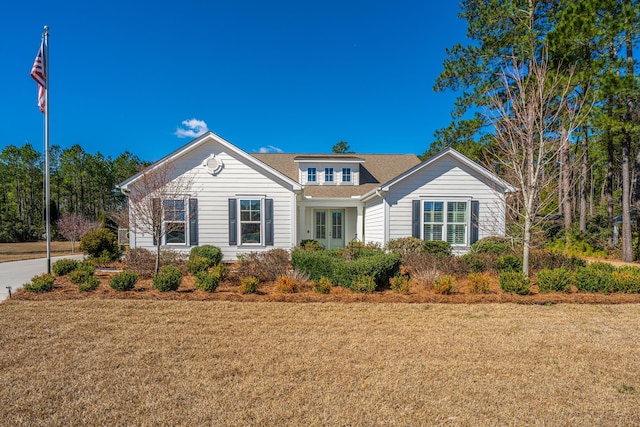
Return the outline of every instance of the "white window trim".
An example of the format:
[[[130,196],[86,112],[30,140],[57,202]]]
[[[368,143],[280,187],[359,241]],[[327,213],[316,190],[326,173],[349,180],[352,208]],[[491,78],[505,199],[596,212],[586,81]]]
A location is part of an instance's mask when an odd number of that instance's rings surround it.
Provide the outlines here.
[[[341,177],[341,182],[351,184],[353,180],[353,178],[352,169],[349,167],[344,167],[342,168]],[[345,176],[349,176],[349,180],[344,180]],[[348,174],[345,174],[345,171],[348,171]]]
[[[443,202],[443,220],[442,241],[447,241],[447,230],[448,224],[447,217],[448,209],[447,202],[466,202],[466,223],[465,244],[451,244],[452,247],[469,247],[471,227],[471,205],[472,197],[420,197],[420,204],[421,226],[420,233],[421,239],[424,240],[424,227],[425,223],[424,218],[424,202]],[[461,224],[459,223],[451,223],[454,224]]]
[[[324,170],[324,182],[327,183],[335,183],[335,168],[333,167],[325,167]],[[330,180],[327,179],[328,175],[329,177],[328,170],[331,170],[331,174],[330,175],[332,179]]]
[[[310,183],[317,183],[318,179],[317,167],[309,167],[307,170],[307,179],[306,181]],[[312,181],[310,178],[310,170],[312,170],[313,168],[314,174],[313,172],[314,178]]]
[[[255,195],[243,195],[241,196],[236,196],[237,200],[237,246],[250,247],[266,247],[264,240],[265,240],[265,202],[266,196],[262,195],[259,196]],[[260,243],[242,243],[242,224],[243,222],[241,218],[241,202],[244,200],[260,200]],[[255,223],[250,221],[247,223]]]
[[[163,200],[162,213],[162,223],[163,231],[162,238],[165,246],[189,246],[189,225],[190,221],[189,202],[189,196],[177,196],[174,198],[168,198]],[[185,219],[183,221],[171,220],[169,221],[165,220],[165,208],[164,204],[168,201],[175,201],[177,200],[182,200],[184,204]],[[166,222],[177,223],[181,222],[184,223],[184,233],[185,239],[184,243],[173,243],[167,242],[168,234],[166,230]]]

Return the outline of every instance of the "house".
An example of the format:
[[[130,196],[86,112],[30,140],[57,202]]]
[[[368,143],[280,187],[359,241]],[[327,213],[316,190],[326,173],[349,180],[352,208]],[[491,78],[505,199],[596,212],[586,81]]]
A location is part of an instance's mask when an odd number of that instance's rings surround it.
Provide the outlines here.
[[[221,247],[226,260],[234,260],[243,253],[279,248],[290,249],[306,239],[315,239],[328,248],[341,248],[353,240],[376,243],[382,245],[393,239],[412,236],[428,240],[445,240],[451,243],[455,252],[464,254],[477,239],[492,235],[505,235],[505,194],[515,190],[508,183],[453,149],[449,148],[422,162],[414,155],[358,154],[317,154],[247,153],[212,132],[207,132],[119,185],[120,190],[130,197],[138,190],[136,184],[150,170],[172,165],[173,179],[189,175],[190,183],[184,193],[164,202],[163,226],[171,223],[173,231],[164,236],[161,244],[175,249],[188,251],[192,246],[208,244]],[[152,235],[133,227],[130,231],[130,247],[152,248],[155,242]],[[135,216],[135,208],[131,205],[130,215]]]

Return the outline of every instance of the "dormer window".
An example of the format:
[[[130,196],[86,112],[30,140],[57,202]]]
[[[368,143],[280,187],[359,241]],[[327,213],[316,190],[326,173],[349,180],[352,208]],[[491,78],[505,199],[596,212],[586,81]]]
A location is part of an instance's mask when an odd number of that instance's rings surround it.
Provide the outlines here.
[[[310,182],[316,182],[317,178],[316,177],[316,168],[314,167],[309,167],[307,171],[307,181]]]
[[[334,170],[332,167],[328,167],[326,168],[325,169],[325,182],[333,182],[334,180]]]
[[[351,182],[351,168],[342,168],[342,182]]]

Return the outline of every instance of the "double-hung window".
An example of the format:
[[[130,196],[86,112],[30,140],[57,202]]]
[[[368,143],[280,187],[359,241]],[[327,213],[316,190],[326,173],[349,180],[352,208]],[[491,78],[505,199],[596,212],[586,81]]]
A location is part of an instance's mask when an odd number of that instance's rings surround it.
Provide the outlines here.
[[[262,199],[239,199],[240,219],[240,244],[247,245],[253,244],[258,245],[262,244]]]
[[[165,244],[186,244],[186,226],[187,222],[186,205],[184,199],[170,199],[164,201],[164,222]]]
[[[309,167],[307,170],[307,181],[310,182],[316,182],[317,178],[317,172],[315,167]]]
[[[342,168],[342,182],[351,182],[351,168]]]
[[[443,240],[448,242],[453,245],[467,245],[468,239],[468,208],[469,202],[465,201],[423,201],[423,240]]]
[[[325,182],[333,182],[334,180],[334,168],[330,167],[326,167],[328,168],[325,168]]]

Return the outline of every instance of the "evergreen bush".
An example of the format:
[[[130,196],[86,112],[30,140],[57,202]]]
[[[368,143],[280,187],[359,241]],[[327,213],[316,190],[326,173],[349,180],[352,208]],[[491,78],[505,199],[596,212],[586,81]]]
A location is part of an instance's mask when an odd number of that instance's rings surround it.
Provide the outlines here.
[[[522,260],[518,257],[514,255],[503,255],[498,257],[496,263],[496,269],[499,271],[508,271],[517,272],[522,270]]]
[[[525,275],[519,271],[506,270],[499,273],[498,279],[501,289],[505,292],[515,294],[524,295],[528,295],[530,292],[530,279]]]
[[[55,281],[55,276],[51,274],[43,274],[32,277],[31,282],[23,285],[23,287],[26,292],[37,293],[49,292],[53,289],[53,285]]]
[[[572,275],[570,271],[562,267],[551,269],[542,269],[536,273],[538,289],[541,292],[550,292],[554,291],[559,292],[569,292],[571,287]]]
[[[52,265],[52,272],[57,276],[64,276],[68,274],[78,268],[79,264],[78,260],[64,258],[57,261]]]
[[[391,290],[392,290],[398,293],[404,294],[408,294],[410,289],[410,280],[409,276],[405,275],[398,275],[389,279],[390,286]]]
[[[182,279],[182,273],[179,268],[174,266],[168,265],[160,268],[160,272],[153,276],[153,285],[157,290],[161,292],[172,291],[176,291],[179,287],[181,283]]]
[[[115,261],[119,259],[120,255],[120,248],[118,244],[117,237],[114,233],[104,228],[100,228],[100,229],[90,232],[83,236],[80,242],[80,247],[83,252],[90,257],[108,261]]]
[[[257,293],[259,286],[259,279],[255,277],[251,276],[247,276],[240,279],[240,285],[238,289],[239,293],[244,294],[252,294]]]
[[[187,272],[190,274],[195,275],[200,272],[205,271],[210,267],[210,260],[200,255],[191,253],[189,258],[186,264]]]
[[[449,242],[438,240],[428,240],[423,242],[422,249],[423,252],[436,255],[451,255],[452,253],[451,245]]]
[[[215,246],[211,245],[204,245],[200,246],[196,246],[191,248],[190,253],[190,258],[197,255],[204,258],[208,260],[208,264],[207,267],[212,267],[222,262],[223,256],[221,249]]]
[[[94,275],[88,275],[83,282],[79,283],[78,284],[78,290],[82,292],[86,292],[95,290],[99,285],[100,283],[99,279]]]
[[[333,286],[330,280],[326,277],[322,276],[321,278],[313,282],[313,290],[318,293],[321,294],[326,294],[330,293],[332,286]]]
[[[496,236],[492,236],[481,239],[477,241],[471,245],[471,249],[472,253],[479,254],[486,254],[501,255],[510,254],[514,251],[509,244],[508,239],[501,237]]]
[[[111,288],[117,291],[129,291],[133,289],[138,279],[138,274],[132,271],[124,270],[114,275],[110,280],[109,284]]]

